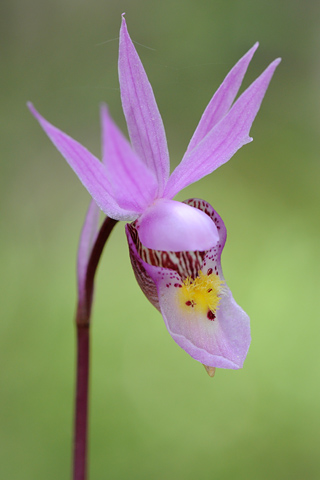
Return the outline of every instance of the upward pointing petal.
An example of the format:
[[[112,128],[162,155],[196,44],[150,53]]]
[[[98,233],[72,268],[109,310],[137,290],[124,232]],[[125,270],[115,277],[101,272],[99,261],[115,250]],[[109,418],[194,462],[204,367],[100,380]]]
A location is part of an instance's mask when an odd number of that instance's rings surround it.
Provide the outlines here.
[[[195,149],[187,153],[169,178],[164,194],[164,198],[172,198],[181,190],[192,183],[207,175],[229,160],[236,152],[241,147],[252,140],[249,136],[251,126],[258,111],[275,69],[282,59],[278,59],[273,62],[267,68],[247,89],[240,97],[233,106],[227,115],[214,127],[198,145]]]
[[[111,189],[110,183],[107,174],[106,167],[93,155],[84,147],[79,143],[52,125],[40,115],[30,102],[28,106],[31,112],[38,121],[48,136],[56,147],[64,157],[103,212],[113,219],[120,220],[126,220],[130,221],[136,219],[138,215],[136,211],[125,210],[119,206],[110,193]]]
[[[162,195],[165,185],[169,175],[169,157],[164,127],[154,96],[153,91],[138,55],[128,33],[125,20],[123,17],[120,33],[119,62],[119,77],[122,103],[130,137],[133,147],[139,156],[155,174],[159,185],[159,196]]]
[[[107,106],[102,104],[101,111],[102,137],[103,157],[103,162],[107,169],[113,195],[117,202],[121,207],[129,210],[132,209],[141,213],[152,203],[156,196],[158,185],[157,181],[152,171],[141,160],[132,149],[128,141],[113,121],[108,112]]]
[[[205,110],[192,138],[187,149],[186,153],[194,149],[207,134],[228,112],[237,94],[250,62],[255,52],[259,45],[258,41],[237,63],[228,74],[219,88],[215,93]]]

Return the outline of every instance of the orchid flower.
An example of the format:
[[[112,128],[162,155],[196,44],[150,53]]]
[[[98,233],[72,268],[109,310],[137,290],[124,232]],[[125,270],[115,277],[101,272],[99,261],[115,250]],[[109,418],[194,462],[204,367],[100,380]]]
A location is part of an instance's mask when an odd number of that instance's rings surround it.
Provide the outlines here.
[[[237,369],[242,367],[250,342],[249,317],[235,301],[222,273],[221,256],[226,240],[226,227],[217,212],[205,200],[191,199],[181,203],[172,199],[184,188],[212,172],[231,158],[239,148],[251,141],[249,132],[273,74],[281,59],[276,60],[234,101],[248,66],[258,46],[257,42],[233,67],[209,103],[190,142],[181,162],[169,176],[169,156],[164,128],[152,89],[139,57],[131,40],[123,16],[120,34],[119,61],[119,75],[122,105],[128,128],[131,145],[112,120],[105,105],[101,109],[103,162],[101,162],[84,147],[48,122],[29,103],[29,108],[55,146],[68,162],[101,210],[111,219],[127,221],[126,229],[131,261],[136,278],[144,294],[161,313],[170,335],[189,355],[206,366],[209,374],[215,367]],[[84,237],[89,239],[91,226],[96,234],[96,205],[91,205],[84,230]],[[83,265],[87,263],[88,253],[83,246],[79,258],[79,296],[83,283]],[[92,245],[89,240],[83,245]]]

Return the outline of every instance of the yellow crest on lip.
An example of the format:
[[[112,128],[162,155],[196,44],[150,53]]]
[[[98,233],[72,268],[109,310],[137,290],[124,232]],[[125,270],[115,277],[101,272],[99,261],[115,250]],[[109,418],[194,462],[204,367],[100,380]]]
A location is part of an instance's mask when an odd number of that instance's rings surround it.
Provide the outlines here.
[[[181,307],[190,311],[194,310],[206,314],[209,320],[214,320],[216,311],[218,307],[223,289],[224,282],[220,280],[219,276],[213,273],[212,269],[208,269],[208,274],[205,274],[200,270],[197,277],[194,280],[189,277],[185,279],[179,291],[179,300],[181,304]]]

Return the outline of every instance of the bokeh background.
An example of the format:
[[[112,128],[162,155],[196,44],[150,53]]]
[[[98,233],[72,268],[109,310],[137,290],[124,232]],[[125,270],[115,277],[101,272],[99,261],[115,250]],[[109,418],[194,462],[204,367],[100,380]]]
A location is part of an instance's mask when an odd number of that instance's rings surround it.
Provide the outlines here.
[[[251,315],[253,343],[242,371],[218,370],[214,379],[209,378],[202,367],[176,345],[166,331],[161,315],[144,299],[131,272],[123,225],[117,224],[102,259],[97,279],[92,331],[92,368],[90,402],[90,479],[184,480],[203,479],[319,479],[319,295],[320,109],[319,2],[298,0],[131,1],[89,0],[2,0],[0,5],[1,65],[1,221],[0,448],[0,477],[4,479],[66,479],[70,477],[75,356],[73,316],[75,309],[75,262],[78,239],[89,197],[81,184],[26,109],[26,101],[31,100],[44,116],[87,146],[94,154],[100,155],[99,103],[106,101],[115,120],[125,130],[117,77],[117,56],[120,16],[125,10],[128,27],[152,83],[165,124],[173,166],[179,162],[205,106],[231,67],[259,39],[260,45],[243,84],[246,88],[276,56],[284,58],[277,70],[251,132],[254,142],[242,148],[227,165],[180,193],[179,200],[198,196],[210,202],[225,220],[229,238],[223,254],[224,273],[237,301]]]

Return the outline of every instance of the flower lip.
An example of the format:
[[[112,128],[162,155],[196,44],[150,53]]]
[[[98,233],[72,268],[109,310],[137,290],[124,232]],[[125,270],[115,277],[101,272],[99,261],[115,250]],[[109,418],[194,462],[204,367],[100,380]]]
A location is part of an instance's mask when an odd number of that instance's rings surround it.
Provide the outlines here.
[[[185,201],[188,205],[201,210],[208,216],[217,227],[219,235],[219,242],[211,249],[205,252],[174,252],[149,250],[141,245],[139,231],[136,226],[138,222],[128,224],[126,228],[131,260],[137,280],[144,293],[154,306],[160,310],[168,330],[174,341],[192,357],[207,366],[212,367],[237,369],[242,367],[250,344],[250,325],[248,316],[235,301],[229,288],[224,278],[221,266],[221,256],[226,240],[226,229],[222,219],[210,204],[200,199],[190,199]],[[212,298],[208,291],[211,288],[216,289],[217,299]],[[213,284],[205,292],[207,281],[213,280]],[[183,285],[191,286],[184,291]],[[209,308],[213,315],[208,315]],[[188,277],[193,278],[186,281]]]
[[[164,199],[158,199],[147,209],[137,221],[137,228],[141,243],[146,247],[154,250],[169,251],[205,251],[210,249],[217,244],[219,237],[218,231],[216,225],[206,213],[189,205],[172,200]]]

